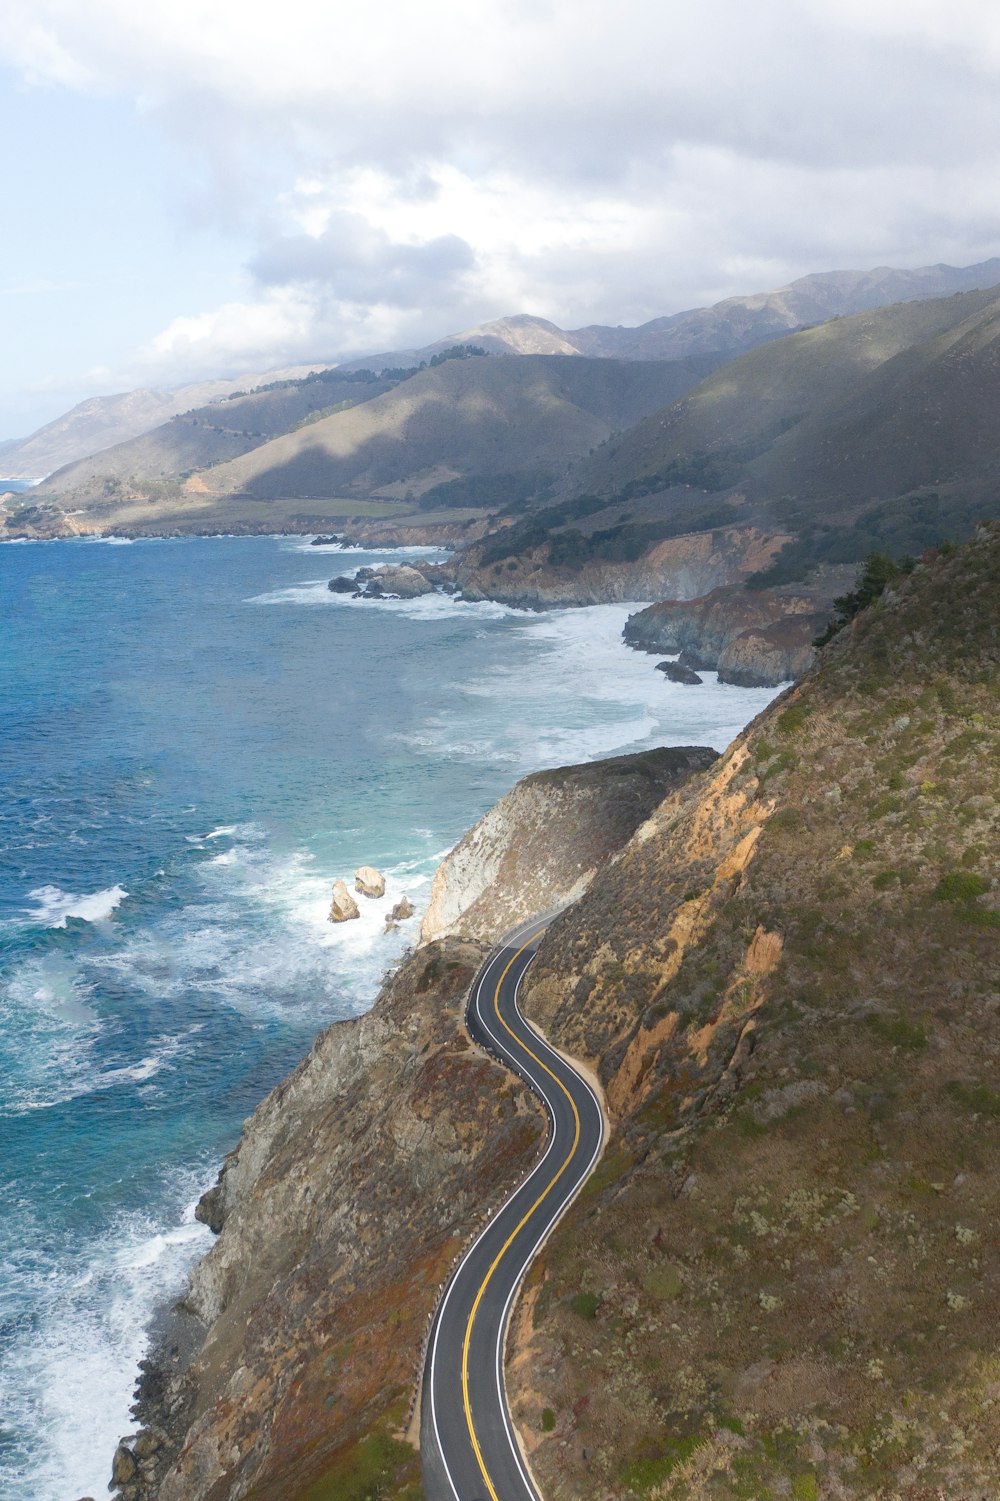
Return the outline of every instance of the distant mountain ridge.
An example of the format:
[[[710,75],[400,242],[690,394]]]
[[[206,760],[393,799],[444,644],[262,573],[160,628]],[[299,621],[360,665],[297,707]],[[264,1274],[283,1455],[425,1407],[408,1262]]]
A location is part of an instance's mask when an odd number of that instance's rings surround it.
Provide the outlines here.
[[[499,355],[555,354],[624,359],[675,359],[696,354],[734,355],[761,343],[831,317],[847,316],[896,303],[945,296],[1000,284],[1000,257],[960,269],[943,263],[911,270],[880,267],[869,270],[838,270],[807,275],[778,290],[728,298],[716,304],[656,318],[636,327],[592,325],[568,331],[543,318],[525,314],[503,317],[457,332],[422,348],[374,355],[348,364],[345,368],[394,364],[429,357],[454,343],[473,342]]]
[[[333,367],[349,371],[415,365],[459,343],[474,343],[492,354],[508,356],[545,355],[632,360],[674,360],[697,355],[732,356],[814,323],[905,301],[939,297],[1000,284],[1000,257],[964,268],[941,264],[910,270],[881,267],[866,271],[842,270],[811,274],[777,290],[730,298],[713,305],[659,317],[636,327],[592,325],[568,331],[539,316],[518,314],[492,320],[449,335],[421,348],[383,352],[339,363],[332,359],[257,374],[199,382],[172,390],[144,389],[88,399],[26,438],[0,441],[0,469],[4,478],[35,483],[64,466],[151,431],[173,418],[239,391]]]
[[[37,483],[62,466],[149,431],[176,416],[221,399],[238,390],[249,390],[277,380],[299,379],[324,366],[323,362],[282,368],[238,377],[204,380],[170,390],[146,388],[87,399],[23,439],[8,439],[0,444],[0,473],[6,479]]]

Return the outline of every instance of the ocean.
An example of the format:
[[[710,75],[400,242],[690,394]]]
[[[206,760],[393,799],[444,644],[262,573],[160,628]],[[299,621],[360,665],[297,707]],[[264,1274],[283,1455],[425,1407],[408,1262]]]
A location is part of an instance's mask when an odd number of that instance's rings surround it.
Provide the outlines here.
[[[366,1010],[403,947],[413,942],[435,864],[465,829],[519,777],[535,769],[663,744],[725,744],[773,697],[770,690],[675,686],[619,640],[628,608],[614,605],[536,615],[443,597],[369,604],[329,593],[327,578],[358,566],[420,555],[311,547],[305,538],[256,538],[7,544],[0,548],[0,1489],[2,1501],[64,1501],[105,1492],[116,1441],[129,1430],[129,1404],[152,1310],[183,1290],[187,1268],[212,1242],[192,1211],[257,1101],[300,1059],[318,1028]],[[361,900],[362,920],[335,927],[327,921],[331,883],[363,863],[387,873],[385,899]],[[406,892],[419,915],[385,935],[385,913]]]

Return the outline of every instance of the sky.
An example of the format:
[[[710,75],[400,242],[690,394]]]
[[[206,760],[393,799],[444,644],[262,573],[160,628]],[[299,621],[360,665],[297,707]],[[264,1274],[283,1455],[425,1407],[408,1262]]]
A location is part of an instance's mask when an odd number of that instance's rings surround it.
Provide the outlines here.
[[[829,269],[976,263],[1000,252],[1000,6],[976,0],[624,0],[381,0],[374,5],[317,0],[5,0],[0,19],[0,127],[4,226],[0,248],[0,439],[22,436],[87,396],[420,345],[500,315],[527,311],[571,328],[594,322],[630,324]]]

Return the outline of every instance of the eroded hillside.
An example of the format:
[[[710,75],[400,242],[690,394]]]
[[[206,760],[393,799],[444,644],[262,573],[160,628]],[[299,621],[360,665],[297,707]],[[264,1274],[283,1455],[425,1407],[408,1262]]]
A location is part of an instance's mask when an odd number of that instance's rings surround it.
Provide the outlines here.
[[[714,768],[662,805],[577,904],[553,923],[531,974],[525,1005],[565,1047],[598,1067],[616,1123],[612,1147],[591,1185],[542,1255],[520,1312],[508,1379],[546,1497],[760,1498],[879,1497],[981,1501],[994,1494],[1000,1426],[1000,1274],[995,1227],[1000,1215],[1000,917],[997,787],[1000,782],[1000,528],[990,527],[967,547],[924,567],[831,644],[816,670],[754,723]]]

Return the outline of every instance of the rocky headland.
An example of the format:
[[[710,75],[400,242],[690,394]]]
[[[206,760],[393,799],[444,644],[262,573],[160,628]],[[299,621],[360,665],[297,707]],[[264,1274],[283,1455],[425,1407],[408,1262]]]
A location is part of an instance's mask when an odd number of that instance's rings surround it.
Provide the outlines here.
[[[854,568],[821,570],[806,586],[756,590],[734,585],[721,586],[696,599],[672,598],[655,603],[628,617],[622,636],[630,646],[647,653],[678,653],[681,668],[718,671],[720,681],[750,687],[778,685],[801,677],[815,662],[814,642],[831,618],[834,598],[848,587]]]

